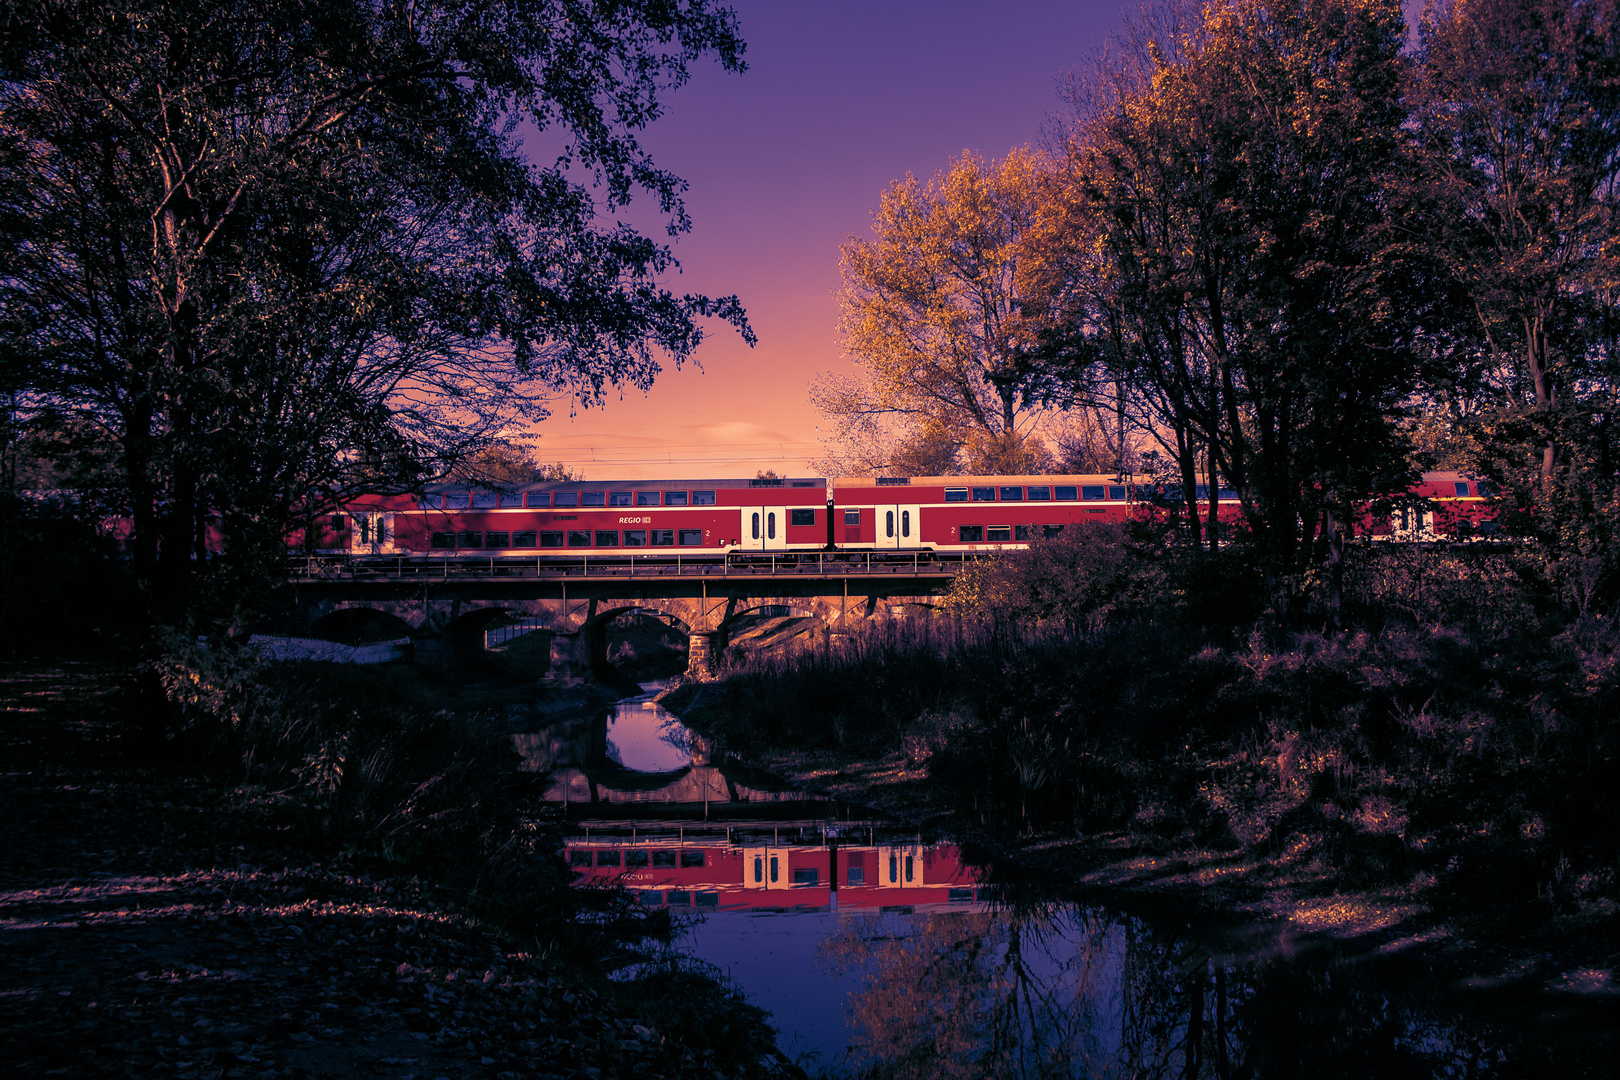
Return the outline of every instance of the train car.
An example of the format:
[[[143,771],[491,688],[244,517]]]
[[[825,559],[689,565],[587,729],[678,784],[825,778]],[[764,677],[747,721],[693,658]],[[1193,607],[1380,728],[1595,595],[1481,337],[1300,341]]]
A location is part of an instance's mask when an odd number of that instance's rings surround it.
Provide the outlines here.
[[[760,480],[665,480],[622,482],[548,482],[500,487],[459,484],[432,485],[419,495],[356,500],[325,524],[329,552],[379,556],[520,558],[617,555],[719,557],[731,552],[762,553],[823,550],[827,541],[828,489],[825,479],[772,479]]]
[[[1167,490],[1126,477],[1097,474],[1054,475],[844,478],[832,481],[834,528],[831,543],[841,549],[881,551],[925,551],[963,555],[1026,546],[1032,538],[1056,536],[1069,526],[1089,522],[1121,522],[1165,512],[1170,507],[1180,505],[1180,489]],[[1240,515],[1241,505],[1237,492],[1222,488],[1216,494],[1221,521],[1230,522]],[[1206,486],[1199,484],[1199,499],[1207,498]]]
[[[1404,497],[1382,500],[1363,509],[1356,526],[1356,535],[1379,541],[1423,542],[1454,542],[1493,538],[1499,533],[1490,485],[1461,472],[1438,471],[1423,474],[1419,483]]]
[[[634,891],[645,906],[743,911],[792,907],[825,909],[835,904],[840,911],[911,909],[971,909],[991,900],[990,890],[980,886],[980,871],[964,862],[956,845],[909,842],[865,844],[739,843],[662,839],[597,838],[565,840],[568,861],[578,884],[613,883]]]

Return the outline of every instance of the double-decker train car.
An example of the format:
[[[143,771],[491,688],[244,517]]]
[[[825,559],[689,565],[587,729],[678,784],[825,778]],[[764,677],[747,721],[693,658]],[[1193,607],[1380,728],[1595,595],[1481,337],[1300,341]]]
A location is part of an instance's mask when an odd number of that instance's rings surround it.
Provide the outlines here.
[[[676,840],[672,838],[570,838],[565,844],[568,861],[580,884],[613,882],[634,891],[644,906],[742,911],[794,907],[824,909],[836,902],[839,911],[918,910],[974,910],[992,900],[992,890],[980,885],[980,871],[964,862],[956,845],[913,842],[816,844]]]
[[[728,480],[562,481],[496,487],[459,484],[433,485],[419,495],[363,497],[322,521],[317,549],[326,553],[421,558],[554,559],[596,556],[712,560],[823,553],[924,555],[958,557],[1024,545],[1082,522],[1121,522],[1178,512],[1183,505],[1181,485],[1143,482],[1127,476],[1067,474],[987,477],[889,477]],[[1354,527],[1360,537],[1415,541],[1489,536],[1495,526],[1488,491],[1463,473],[1427,473],[1408,497],[1365,507]],[[1239,493],[1221,486],[1215,493],[1219,521],[1227,525],[1242,519]],[[1201,515],[1210,495],[1206,484],[1197,485]]]

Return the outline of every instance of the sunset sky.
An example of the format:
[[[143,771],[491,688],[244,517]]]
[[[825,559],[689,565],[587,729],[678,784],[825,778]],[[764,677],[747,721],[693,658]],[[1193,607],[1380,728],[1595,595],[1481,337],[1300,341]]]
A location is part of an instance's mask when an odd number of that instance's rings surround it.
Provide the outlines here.
[[[668,282],[673,291],[740,296],[760,341],[753,350],[718,324],[698,353],[699,367],[665,371],[648,395],[633,391],[571,417],[565,401],[538,430],[537,457],[579,468],[591,479],[752,476],[761,467],[804,476],[821,450],[820,416],[808,401],[807,384],[821,372],[853,370],[838,341],[839,244],[851,234],[865,234],[883,188],[910,172],[928,178],[968,148],[991,158],[1039,140],[1043,123],[1065,108],[1056,91],[1062,75],[1084,63],[1121,24],[1122,0],[1004,0],[994,4],[935,0],[813,0],[736,0],[750,70],[739,77],[705,61],[689,84],[668,98],[667,112],[643,137],[656,162],[687,180],[692,231],[675,246],[684,272]],[[655,218],[632,213],[626,219],[657,229]]]

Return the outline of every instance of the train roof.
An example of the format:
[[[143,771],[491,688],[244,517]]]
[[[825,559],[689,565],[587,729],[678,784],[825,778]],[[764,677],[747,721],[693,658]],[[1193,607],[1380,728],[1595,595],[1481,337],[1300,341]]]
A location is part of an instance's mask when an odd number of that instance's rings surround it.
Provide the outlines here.
[[[691,489],[709,490],[761,488],[768,489],[826,487],[826,478],[800,478],[741,479],[672,479],[549,481],[507,483],[499,482],[442,482],[426,485],[424,492],[437,494],[478,490],[512,492],[543,491],[576,491]]]

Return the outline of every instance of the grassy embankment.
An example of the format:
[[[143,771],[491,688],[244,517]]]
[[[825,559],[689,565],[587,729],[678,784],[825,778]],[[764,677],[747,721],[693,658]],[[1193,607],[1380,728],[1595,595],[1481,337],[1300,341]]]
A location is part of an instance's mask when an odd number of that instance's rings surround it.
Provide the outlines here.
[[[692,725],[742,756],[808,783],[915,818],[932,820],[1098,886],[1178,892],[1212,905],[1287,918],[1306,930],[1430,937],[1535,932],[1587,937],[1591,950],[1612,950],[1620,830],[1620,626],[1590,612],[1576,619],[1537,599],[1524,556],[1481,550],[1470,552],[1361,552],[1344,594],[1352,630],[1268,633],[1222,625],[1209,611],[1245,611],[1229,581],[1215,604],[1158,572],[1159,601],[1123,579],[1110,597],[1138,596],[1087,618],[971,621],[945,618],[872,627],[830,647],[752,659],[709,683],[686,685],[664,702]]]
[[[12,664],[3,676],[5,779],[0,804],[11,837],[0,856],[0,971],[0,1050],[14,1075],[598,1077],[784,1075],[762,1016],[705,974],[678,963],[651,964],[639,981],[607,978],[668,928],[616,893],[574,890],[558,854],[558,836],[518,774],[508,736],[474,709],[443,709],[396,669],[367,670],[315,664],[272,665],[177,646],[134,681],[107,663]]]

